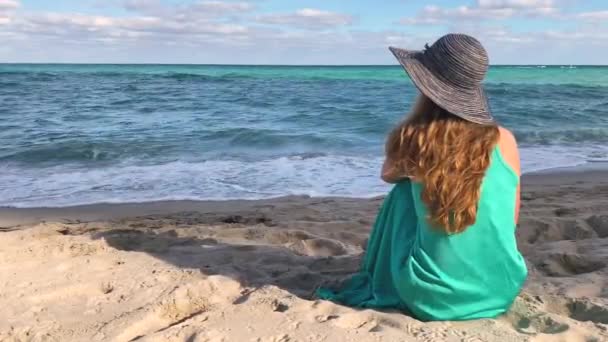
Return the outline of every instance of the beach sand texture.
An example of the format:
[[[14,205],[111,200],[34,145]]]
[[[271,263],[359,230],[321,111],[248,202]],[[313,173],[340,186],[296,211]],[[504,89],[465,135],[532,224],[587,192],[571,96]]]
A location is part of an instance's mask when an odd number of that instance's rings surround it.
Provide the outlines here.
[[[509,313],[499,318],[464,322],[441,322],[425,323],[399,313],[354,309],[310,298],[318,284],[335,284],[357,270],[368,235],[381,199],[358,199],[291,197],[264,201],[174,202],[128,205],[103,205],[57,209],[0,209],[0,341],[256,341],[260,342],[315,341],[502,341],[608,341],[608,172],[589,172],[526,176],[523,181],[521,224],[516,234],[531,271],[528,282]]]

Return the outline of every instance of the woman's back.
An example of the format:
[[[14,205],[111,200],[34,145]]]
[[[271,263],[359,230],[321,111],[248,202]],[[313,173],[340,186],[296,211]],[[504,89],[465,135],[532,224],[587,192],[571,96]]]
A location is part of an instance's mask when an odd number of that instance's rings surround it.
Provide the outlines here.
[[[493,149],[490,164],[483,179],[480,198],[478,204],[476,222],[461,233],[449,235],[430,225],[428,219],[429,213],[426,205],[422,200],[422,184],[415,182],[404,182],[397,185],[394,191],[408,192],[415,209],[417,227],[402,227],[406,229],[415,229],[416,233],[411,250],[411,254],[398,274],[397,287],[400,296],[408,308],[419,318],[432,320],[455,319],[469,319],[495,316],[505,311],[518,293],[527,275],[525,263],[517,248],[515,238],[515,211],[519,176],[503,158],[499,146]]]
[[[492,151],[489,165],[483,178],[475,223],[459,233],[449,234],[431,225],[428,219],[428,209],[421,196],[424,184],[406,179],[396,184],[385,200],[378,214],[367,248],[361,271],[346,282],[338,293],[325,288],[318,291],[319,297],[356,307],[399,309],[422,320],[463,320],[494,317],[507,311],[520,290],[527,276],[526,263],[517,248],[515,236],[519,176],[505,160],[498,146]]]

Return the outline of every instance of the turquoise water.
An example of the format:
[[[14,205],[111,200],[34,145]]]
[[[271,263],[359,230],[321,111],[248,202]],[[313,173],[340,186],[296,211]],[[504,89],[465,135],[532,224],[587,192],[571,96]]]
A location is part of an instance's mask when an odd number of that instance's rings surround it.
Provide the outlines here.
[[[245,78],[268,79],[313,79],[354,80],[399,81],[407,78],[398,66],[237,66],[193,65],[135,65],[63,64],[0,64],[0,72],[4,74],[25,73],[39,73],[60,74],[58,73],[113,75],[117,76],[140,75],[184,77],[183,78],[202,76],[213,78]],[[608,86],[608,66],[494,66],[489,70],[486,80],[487,84],[541,84],[595,86]]]
[[[384,136],[406,111],[417,92],[399,66],[359,66],[337,67],[152,65],[50,65],[0,64],[0,206],[57,206],[102,202],[123,202],[184,199],[264,198],[292,194],[356,196],[363,197],[384,193],[388,188],[378,179]],[[524,172],[608,161],[608,67],[576,66],[497,66],[490,69],[486,83],[492,109],[499,122],[515,132],[521,146]]]

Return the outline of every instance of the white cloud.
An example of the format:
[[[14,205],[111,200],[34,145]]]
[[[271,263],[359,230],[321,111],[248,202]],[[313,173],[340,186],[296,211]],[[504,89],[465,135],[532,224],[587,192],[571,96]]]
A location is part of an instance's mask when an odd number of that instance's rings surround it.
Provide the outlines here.
[[[16,9],[20,6],[20,2],[15,0],[0,0],[0,26],[6,26],[12,23],[14,14]],[[3,35],[7,35],[7,33],[2,31]]]
[[[595,29],[591,27],[578,26],[574,28],[564,29],[524,30],[514,30],[507,22],[502,22],[502,25],[491,25],[487,23],[479,22],[459,22],[449,26],[446,31],[454,31],[466,33],[479,38],[482,43],[495,43],[499,44],[506,43],[513,47],[519,46],[523,44],[529,44],[528,48],[533,47],[530,45],[537,45],[548,44],[554,46],[561,44],[566,44],[572,46],[575,44],[586,44],[593,41],[601,41],[602,44],[608,47],[608,31]]]
[[[254,10],[254,5],[245,2],[209,1],[199,1],[187,4],[167,5],[158,0],[129,0],[122,2],[123,7],[136,14],[129,16],[117,16],[95,15],[76,13],[52,13],[48,12],[36,13],[22,13],[17,17],[11,17],[0,13],[0,25],[6,28],[6,32],[24,37],[61,37],[66,40],[81,39],[114,42],[123,39],[127,41],[148,37],[163,40],[172,35],[178,40],[194,37],[203,41],[222,39],[228,37],[238,40],[240,36],[248,34],[250,30],[248,25],[241,24],[242,20],[234,20],[234,16]]]
[[[169,18],[190,18],[195,17],[199,18],[204,17],[206,18],[229,15],[236,15],[250,12],[256,8],[253,4],[246,2],[209,1],[198,1],[193,3],[172,5],[167,5],[162,3],[158,0],[128,0],[123,3],[123,7],[130,11],[141,13],[147,15],[151,15]]]
[[[11,10],[17,9],[20,5],[20,2],[16,0],[0,0],[0,11]]]
[[[319,64],[338,63],[369,64],[395,62],[385,48],[390,45],[416,49],[434,41],[443,33],[458,31],[478,37],[488,49],[493,63],[519,63],[524,62],[555,63],[581,60],[596,64],[608,51],[608,31],[599,29],[596,24],[608,19],[608,11],[561,15],[554,1],[538,0],[477,0],[468,6],[452,7],[426,6],[416,17],[401,20],[406,24],[436,24],[432,30],[417,30],[411,27],[413,33],[401,26],[379,31],[359,29],[352,25],[357,19],[347,14],[306,8],[285,13],[263,13],[255,7],[263,2],[223,1],[173,2],[158,0],[112,0],[114,6],[121,5],[130,12],[125,15],[33,12],[6,6],[7,0],[0,0],[4,6],[0,13],[0,46],[3,50],[1,61],[125,62],[204,63]],[[566,18],[591,25],[577,25],[576,29],[522,32],[511,28],[509,18],[533,16]],[[576,50],[585,45],[597,46],[598,53],[582,55]]]
[[[608,21],[608,10],[603,10],[605,11],[584,12],[577,15],[578,18],[587,21],[599,22],[602,21]]]
[[[20,35],[31,39],[37,37],[59,37],[64,40],[97,41],[111,42],[128,41],[147,38],[165,41],[169,35],[177,39],[197,38],[203,41],[207,38],[214,39],[232,37],[248,34],[248,27],[238,24],[199,20],[190,22],[181,22],[151,16],[115,17],[80,14],[76,13],[44,13],[25,15],[20,17],[7,24],[7,31],[15,35]]]
[[[252,4],[244,2],[234,2],[212,1],[200,1],[190,6],[186,7],[191,10],[196,10],[210,12],[216,14],[221,14],[237,12],[247,12],[252,10],[255,8]]]
[[[608,45],[608,32],[600,30],[587,30],[565,31],[561,31],[552,30],[541,33],[539,39],[549,39],[555,41],[555,42],[571,44],[574,43],[580,43],[584,45],[588,42],[600,44],[604,45]]]
[[[159,0],[127,0],[123,3],[123,7],[128,10],[136,12],[151,13],[158,13],[158,12],[162,13],[165,7]]]
[[[477,7],[484,9],[529,9],[548,8],[552,8],[556,6],[553,0],[477,0]]]
[[[559,10],[551,0],[478,0],[476,4],[472,6],[463,6],[452,8],[445,8],[433,5],[424,7],[423,10],[414,17],[401,19],[399,23],[409,25],[423,25],[447,23],[453,21],[464,21],[492,19],[497,20],[508,19],[514,17],[545,17],[556,16],[559,14]]]
[[[333,12],[318,10],[319,9],[304,8],[292,13],[263,15],[258,18],[258,22],[268,24],[283,25],[311,29],[322,29],[350,25],[353,21],[353,17],[349,15]]]

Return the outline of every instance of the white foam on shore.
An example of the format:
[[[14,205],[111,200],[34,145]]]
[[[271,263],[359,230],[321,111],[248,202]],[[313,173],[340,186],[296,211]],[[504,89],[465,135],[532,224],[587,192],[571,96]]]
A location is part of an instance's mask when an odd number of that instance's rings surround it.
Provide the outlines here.
[[[560,146],[550,145],[548,146],[526,146],[520,148],[522,172],[528,173],[554,169],[583,166],[591,162],[608,162],[608,146],[593,145],[587,146]]]
[[[284,157],[253,162],[217,160],[193,163],[178,161],[160,165],[137,165],[133,160],[120,165],[85,169],[80,166],[68,165],[24,169],[14,165],[0,165],[0,206],[13,207],[59,207],[86,204],[144,202],[167,200],[204,200],[263,199],[292,195],[358,197],[371,197],[384,194],[391,188],[379,179],[382,157],[324,156],[313,157]],[[523,147],[521,151],[523,172],[530,172],[583,165],[590,160],[604,160],[608,153],[608,148],[562,147],[549,146],[545,147]]]
[[[83,170],[78,168],[60,167],[24,170],[17,168],[5,167],[0,169],[0,206],[23,207],[47,206],[51,207],[98,203],[142,202],[164,200],[203,200],[258,199],[292,195],[327,196],[335,195],[359,197],[379,195],[386,192],[388,187],[379,180],[379,166],[382,158],[370,158],[335,156],[323,156],[312,158],[285,157],[254,162],[230,161],[209,161],[196,163],[176,162],[160,165],[120,165],[96,169]]]

